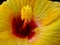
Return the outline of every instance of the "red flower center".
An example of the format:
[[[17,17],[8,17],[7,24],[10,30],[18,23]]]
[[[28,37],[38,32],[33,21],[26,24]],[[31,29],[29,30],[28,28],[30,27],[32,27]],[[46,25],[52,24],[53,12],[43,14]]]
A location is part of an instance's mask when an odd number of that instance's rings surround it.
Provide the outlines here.
[[[37,25],[33,19],[29,20],[31,21],[27,20],[22,20],[20,16],[16,17],[13,17],[12,22],[12,26],[13,32],[12,33],[17,37],[22,38],[26,38],[30,39],[36,34],[34,30],[37,26]]]

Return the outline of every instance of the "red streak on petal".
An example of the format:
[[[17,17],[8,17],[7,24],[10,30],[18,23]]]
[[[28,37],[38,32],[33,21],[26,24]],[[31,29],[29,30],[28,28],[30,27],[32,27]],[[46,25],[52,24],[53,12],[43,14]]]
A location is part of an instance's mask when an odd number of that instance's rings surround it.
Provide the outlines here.
[[[31,20],[26,22],[25,20],[21,20],[21,17],[19,16],[17,17],[13,17],[12,22],[12,29],[13,31],[12,32],[16,37],[24,39],[22,38],[26,38],[31,39],[33,36],[34,38],[35,33],[36,34],[34,30],[37,26],[34,20],[32,18]]]

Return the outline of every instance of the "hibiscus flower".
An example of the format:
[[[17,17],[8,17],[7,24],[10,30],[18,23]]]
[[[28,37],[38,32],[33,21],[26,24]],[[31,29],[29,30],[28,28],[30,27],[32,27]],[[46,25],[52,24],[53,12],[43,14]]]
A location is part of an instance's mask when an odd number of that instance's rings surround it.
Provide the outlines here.
[[[4,2],[0,5],[0,45],[60,45],[60,2],[53,2],[49,0],[8,0]]]

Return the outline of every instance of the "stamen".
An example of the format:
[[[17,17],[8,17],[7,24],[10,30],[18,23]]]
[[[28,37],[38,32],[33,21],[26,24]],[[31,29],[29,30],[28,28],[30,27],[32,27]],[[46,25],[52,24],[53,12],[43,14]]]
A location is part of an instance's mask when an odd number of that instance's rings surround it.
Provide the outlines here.
[[[27,19],[28,20],[32,18],[32,8],[28,5],[26,6],[24,6],[21,10],[21,16],[22,20]]]

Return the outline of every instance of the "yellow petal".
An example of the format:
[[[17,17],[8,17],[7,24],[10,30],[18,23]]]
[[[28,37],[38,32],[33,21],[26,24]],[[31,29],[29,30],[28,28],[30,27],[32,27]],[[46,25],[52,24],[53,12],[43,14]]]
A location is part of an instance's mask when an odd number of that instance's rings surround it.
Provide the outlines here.
[[[36,0],[34,7],[34,11],[36,15],[39,11],[42,11],[42,9],[44,6],[48,1],[49,0]]]
[[[60,18],[59,18],[51,24],[47,26],[41,27],[40,28],[40,32],[39,36],[36,37],[38,37],[37,40],[36,39],[33,43],[32,41],[32,45],[60,45]]]
[[[19,11],[20,11],[21,8],[27,5],[31,5],[29,6],[33,5],[34,1],[33,3],[34,0],[7,0],[7,4],[8,4],[10,8],[11,6],[12,10],[16,11],[14,12]]]
[[[11,37],[8,31],[4,31],[6,32],[1,32],[0,35],[0,45],[17,45],[17,40],[15,38],[11,38],[14,36]]]
[[[10,21],[13,15],[11,14],[13,13],[11,9],[10,9],[6,3],[5,1],[1,6],[0,4],[0,32],[7,31],[11,30],[11,26]],[[11,15],[12,15],[12,16],[11,17]]]
[[[11,32],[9,31],[4,31],[6,32],[1,32],[0,35],[0,45],[30,45],[28,41],[29,40],[24,39],[20,39],[16,38],[12,35],[11,36]]]
[[[7,0],[7,3],[10,8],[15,11],[19,10],[21,8],[20,4],[21,6],[20,1],[22,0]]]
[[[47,25],[54,21],[57,18],[60,16],[60,2],[52,2],[52,1],[47,1],[44,3],[41,4],[39,3],[39,5],[37,5],[37,7],[35,7],[35,13],[34,13],[35,14],[34,17],[36,19],[36,21],[40,22],[41,23],[41,25]],[[41,5],[40,7],[39,5]],[[44,1],[43,1],[44,2]],[[37,9],[36,9],[37,8]]]

